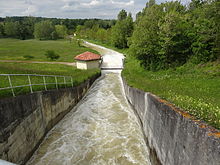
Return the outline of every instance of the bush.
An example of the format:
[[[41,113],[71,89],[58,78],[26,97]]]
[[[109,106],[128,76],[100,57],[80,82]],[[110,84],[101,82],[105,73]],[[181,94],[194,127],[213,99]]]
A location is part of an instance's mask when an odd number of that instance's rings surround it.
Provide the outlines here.
[[[47,50],[45,54],[46,57],[52,60],[56,60],[61,57],[52,50]]]
[[[22,57],[26,59],[27,60],[35,58],[34,57],[30,55],[25,55]]]

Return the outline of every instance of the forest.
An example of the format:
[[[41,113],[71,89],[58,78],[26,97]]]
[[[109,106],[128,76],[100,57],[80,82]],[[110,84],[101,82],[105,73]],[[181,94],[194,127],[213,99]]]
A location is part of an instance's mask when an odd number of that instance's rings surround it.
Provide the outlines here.
[[[88,27],[92,27],[93,25],[97,25],[101,28],[106,29],[110,28],[114,25],[116,21],[114,20],[89,19],[67,19],[51,18],[37,17],[27,16],[21,17],[16,16],[12,17],[0,18],[0,38],[15,38],[23,40],[28,39],[37,38],[35,39],[45,40],[49,40],[60,39],[64,38],[68,35],[71,35],[76,31],[77,27],[83,25]]]
[[[129,54],[135,57],[140,61],[142,66],[147,70],[155,71],[163,69],[174,68],[183,65],[188,62],[196,64],[203,63],[210,61],[213,61],[219,58],[220,54],[220,2],[216,0],[192,0],[190,4],[186,6],[179,1],[173,1],[159,4],[155,4],[155,0],[151,0],[146,3],[145,8],[136,15],[136,19],[134,22],[131,13],[127,13],[125,10],[121,10],[118,16],[116,24],[112,28],[104,29],[96,25],[91,28],[84,26],[78,26],[76,30],[79,35],[83,38],[90,39],[94,39],[111,45],[120,49],[128,48]]]

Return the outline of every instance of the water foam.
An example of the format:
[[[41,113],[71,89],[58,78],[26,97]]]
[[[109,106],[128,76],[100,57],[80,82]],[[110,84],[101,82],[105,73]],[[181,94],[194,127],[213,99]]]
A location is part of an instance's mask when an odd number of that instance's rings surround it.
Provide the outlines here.
[[[150,164],[148,157],[149,154],[144,139],[140,124],[133,111],[126,99],[124,93],[120,72],[104,71],[101,78],[98,79],[86,95],[80,102],[67,116],[52,129],[31,159],[27,164],[44,165],[46,164],[51,165],[61,164],[66,165],[129,165],[141,165]]]

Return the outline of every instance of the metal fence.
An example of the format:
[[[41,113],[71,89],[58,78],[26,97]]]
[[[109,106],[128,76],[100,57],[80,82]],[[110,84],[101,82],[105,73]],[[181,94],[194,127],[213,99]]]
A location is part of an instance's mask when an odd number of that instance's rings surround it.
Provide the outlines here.
[[[15,98],[15,93],[14,89],[17,88],[29,87],[30,88],[30,92],[33,93],[33,86],[44,86],[44,89],[47,90],[47,85],[55,85],[58,90],[58,85],[65,85],[71,84],[73,88],[73,80],[71,76],[67,76],[51,75],[46,75],[28,74],[0,74],[0,77],[4,76],[7,77],[9,86],[7,87],[5,87],[1,88],[0,86],[0,91],[10,89],[12,93],[12,94]],[[28,82],[27,84],[21,85],[15,86],[17,85],[13,85],[12,78],[14,76],[25,76]],[[42,83],[36,84],[37,83],[32,83],[31,77],[41,77]],[[54,79],[54,82],[47,82],[47,78],[49,77]],[[63,80],[60,82],[58,82],[58,78]],[[68,81],[69,80],[71,81]]]

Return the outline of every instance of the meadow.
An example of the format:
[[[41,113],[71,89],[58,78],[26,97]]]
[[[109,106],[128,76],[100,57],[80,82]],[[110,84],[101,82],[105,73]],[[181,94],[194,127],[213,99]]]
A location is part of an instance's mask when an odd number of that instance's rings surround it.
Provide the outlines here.
[[[42,41],[33,39],[29,40],[25,40],[11,39],[5,38],[7,39],[0,39],[0,60],[21,60],[42,61],[50,61],[47,57],[46,59],[45,52],[48,50],[52,50],[56,52],[60,57],[57,61],[64,62],[75,62],[74,57],[77,55],[82,53],[86,51],[90,51],[96,53],[98,53],[95,51],[85,47],[79,46],[76,40],[74,40],[71,42],[68,40],[48,40]],[[30,59],[24,58],[28,56],[32,56],[34,58],[28,58]]]
[[[86,51],[97,53],[97,52],[91,49],[78,45],[77,41],[70,42],[69,40],[50,40],[46,41],[34,40],[3,39],[2,39],[0,39],[0,60],[8,60],[45,61],[51,61],[44,55],[47,50],[53,50],[61,57],[55,61],[70,62],[74,62],[74,57]],[[86,70],[82,70],[76,69],[76,67],[59,64],[45,64],[23,63],[17,63],[9,62],[11,63],[0,62],[0,74],[31,74],[52,75],[71,76],[73,80],[73,84],[75,86],[81,83],[96,74],[100,73],[100,69]],[[29,83],[27,76],[12,76],[11,79],[13,86],[28,85]],[[10,86],[7,76],[0,76],[0,88],[4,88]],[[31,92],[29,87],[24,87],[22,88],[15,88],[15,96]],[[10,89],[6,90],[0,90],[0,98],[11,97],[12,93]],[[43,84],[43,77],[31,77],[32,84]],[[45,86],[34,86],[32,91],[37,91],[44,90]],[[55,82],[54,78],[48,78],[47,76],[46,81],[50,83],[54,83]],[[48,85],[46,89],[51,89],[56,88],[56,85]],[[64,82],[63,78],[58,78],[58,83]],[[31,56],[34,57],[26,60],[25,56]],[[64,85],[59,85],[59,88],[67,86]],[[67,87],[72,86],[70,83]],[[70,82],[72,80],[66,80]]]

